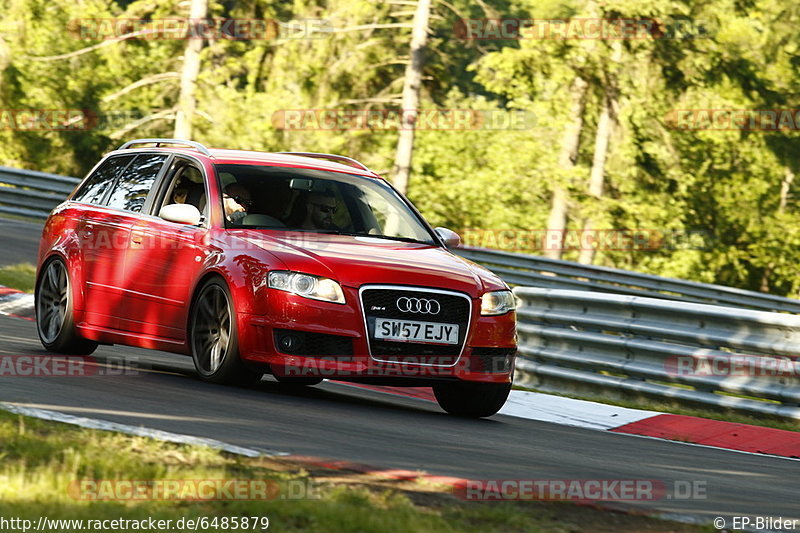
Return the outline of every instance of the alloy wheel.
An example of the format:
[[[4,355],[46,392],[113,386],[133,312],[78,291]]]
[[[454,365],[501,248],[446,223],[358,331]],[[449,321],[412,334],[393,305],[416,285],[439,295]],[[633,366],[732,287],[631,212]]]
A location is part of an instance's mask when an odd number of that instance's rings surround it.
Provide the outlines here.
[[[63,263],[57,259],[50,262],[41,278],[38,294],[37,305],[37,323],[42,339],[49,344],[55,342],[64,325],[67,312],[69,295],[69,286],[66,269]]]
[[[222,288],[214,283],[205,288],[198,300],[192,342],[198,365],[198,370],[207,375],[212,375],[219,370],[230,350],[232,319],[230,307],[227,296]]]

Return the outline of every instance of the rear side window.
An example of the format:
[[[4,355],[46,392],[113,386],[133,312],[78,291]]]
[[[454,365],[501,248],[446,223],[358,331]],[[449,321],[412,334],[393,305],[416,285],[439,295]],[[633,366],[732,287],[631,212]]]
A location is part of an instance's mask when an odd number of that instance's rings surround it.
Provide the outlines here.
[[[100,204],[106,192],[111,188],[114,183],[116,178],[134,157],[132,156],[123,156],[108,158],[84,183],[72,198],[73,201],[95,204]]]
[[[156,179],[168,156],[161,154],[143,154],[138,156],[117,181],[107,205],[111,207],[137,212],[141,212],[148,195],[153,188]]]

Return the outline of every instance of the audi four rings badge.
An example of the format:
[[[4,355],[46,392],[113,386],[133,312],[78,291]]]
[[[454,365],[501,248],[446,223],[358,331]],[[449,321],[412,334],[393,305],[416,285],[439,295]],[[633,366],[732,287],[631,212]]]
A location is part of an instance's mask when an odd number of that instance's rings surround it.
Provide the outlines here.
[[[402,297],[397,299],[396,304],[397,308],[402,312],[418,313],[423,314],[429,314],[434,315],[440,313],[440,306],[439,301],[432,299]]]

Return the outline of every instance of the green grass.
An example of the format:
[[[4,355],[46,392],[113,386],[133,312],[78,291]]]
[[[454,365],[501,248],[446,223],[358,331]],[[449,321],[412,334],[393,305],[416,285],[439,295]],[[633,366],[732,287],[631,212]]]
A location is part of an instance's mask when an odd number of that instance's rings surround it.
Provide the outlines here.
[[[0,285],[30,293],[34,291],[35,282],[36,267],[29,263],[23,263],[19,264],[0,267]]]
[[[113,433],[91,430],[0,412],[0,517],[32,520],[35,525],[41,515],[51,519],[85,519],[100,520],[152,518],[177,521],[181,518],[263,516],[270,518],[269,531],[285,532],[310,531],[375,533],[412,532],[438,533],[465,532],[546,532],[575,533],[586,531],[617,533],[648,531],[700,532],[714,529],[667,522],[647,517],[602,511],[591,507],[549,502],[500,503],[490,502],[464,502],[432,485],[364,478],[369,476],[329,471],[309,472],[291,462],[273,458],[243,458],[201,447],[167,443]],[[127,480],[225,479],[254,480],[273,480],[279,484],[314,482],[317,499],[254,501],[90,501],[72,498],[68,491],[71,482],[82,479]]]
[[[666,400],[660,400],[639,396],[628,399],[623,397],[615,398],[604,395],[594,395],[566,394],[516,386],[515,390],[522,390],[534,392],[540,392],[553,395],[614,405],[629,408],[656,411],[666,413],[698,417],[729,422],[759,426],[792,431],[800,432],[800,421],[794,421],[764,416],[757,417],[743,414],[730,410],[721,410],[705,409],[701,407],[688,407]]]

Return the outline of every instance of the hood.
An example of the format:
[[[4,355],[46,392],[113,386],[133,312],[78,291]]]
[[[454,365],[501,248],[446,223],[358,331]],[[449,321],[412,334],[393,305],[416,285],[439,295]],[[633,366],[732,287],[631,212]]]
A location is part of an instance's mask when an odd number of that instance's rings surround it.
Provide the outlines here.
[[[475,298],[485,291],[505,288],[505,284],[497,276],[480,266],[461,258],[442,248],[423,244],[410,243],[367,237],[319,234],[308,232],[286,232],[266,230],[229,230],[230,234],[270,253],[283,262],[286,269],[332,278],[346,286],[356,288],[366,284],[396,284],[422,286],[449,289],[464,292]]]

